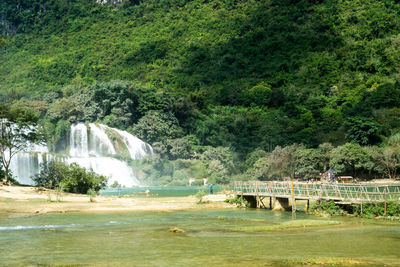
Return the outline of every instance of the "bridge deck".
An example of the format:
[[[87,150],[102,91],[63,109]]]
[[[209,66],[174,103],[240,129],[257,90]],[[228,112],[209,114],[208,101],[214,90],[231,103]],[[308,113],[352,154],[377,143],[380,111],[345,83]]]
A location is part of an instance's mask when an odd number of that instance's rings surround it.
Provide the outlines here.
[[[243,196],[273,197],[282,198],[289,198],[309,200],[331,200],[343,202],[373,202],[400,201],[400,184],[329,184],[319,183],[297,182],[282,182],[270,181],[266,182],[258,181],[248,181],[244,182],[234,182],[234,191],[236,195]]]

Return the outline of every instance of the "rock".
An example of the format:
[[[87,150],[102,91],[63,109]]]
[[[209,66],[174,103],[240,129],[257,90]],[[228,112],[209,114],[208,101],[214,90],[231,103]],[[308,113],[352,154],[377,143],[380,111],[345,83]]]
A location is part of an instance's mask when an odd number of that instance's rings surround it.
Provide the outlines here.
[[[170,227],[169,232],[178,233],[182,233],[186,232],[182,229],[175,227],[172,228],[171,229]]]

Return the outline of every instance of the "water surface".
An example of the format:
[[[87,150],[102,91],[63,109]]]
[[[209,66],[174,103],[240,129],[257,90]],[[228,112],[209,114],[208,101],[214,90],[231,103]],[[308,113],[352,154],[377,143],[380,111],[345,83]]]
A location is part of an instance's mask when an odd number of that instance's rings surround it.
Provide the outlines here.
[[[127,195],[132,195],[136,197],[139,196],[147,196],[146,191],[149,191],[148,195],[158,197],[177,196],[181,197],[182,196],[186,196],[195,195],[198,191],[202,191],[209,192],[209,186],[144,186],[142,187],[118,188],[108,188],[100,190],[100,195],[110,196]],[[213,190],[215,194],[223,190],[222,186],[213,186]],[[232,188],[227,187],[228,190]]]
[[[196,266],[221,265],[229,266],[248,264],[255,266],[269,264],[285,264],[289,260],[319,259],[323,258],[346,259],[355,259],[378,265],[383,264],[400,265],[400,223],[394,222],[341,217],[323,218],[308,216],[302,213],[297,213],[296,220],[330,220],[341,221],[338,225],[320,227],[258,232],[233,232],[233,228],[253,226],[275,225],[293,220],[290,213],[261,210],[226,209],[222,210],[205,210],[170,212],[147,212],[92,214],[51,214],[36,216],[0,216],[0,262],[4,265],[57,265],[64,264],[162,266]],[[186,231],[182,234],[172,233],[167,230],[172,227],[178,227]]]

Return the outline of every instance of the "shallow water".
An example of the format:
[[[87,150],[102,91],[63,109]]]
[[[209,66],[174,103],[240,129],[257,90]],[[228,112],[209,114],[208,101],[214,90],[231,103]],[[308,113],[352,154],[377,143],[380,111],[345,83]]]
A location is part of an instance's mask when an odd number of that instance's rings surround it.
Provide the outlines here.
[[[146,191],[148,190],[150,196],[158,197],[175,196],[186,196],[195,195],[199,191],[204,191],[208,192],[209,188],[208,186],[170,186],[166,187],[160,186],[146,186],[142,187],[120,188],[107,188],[100,191],[100,195],[108,196],[112,195],[113,196],[123,195],[144,196],[146,195]],[[224,189],[219,185],[213,187],[214,193],[218,193]],[[228,190],[232,188],[227,187]]]
[[[327,258],[342,259],[355,259],[365,261],[371,264],[383,264],[400,265],[400,222],[368,220],[355,218],[335,217],[328,219],[308,216],[303,213],[298,213],[295,220],[329,220],[340,221],[339,225],[307,228],[290,229],[258,232],[233,232],[233,228],[253,226],[275,225],[293,220],[290,213],[261,210],[225,209],[223,210],[206,210],[171,212],[147,212],[92,214],[52,214],[33,216],[0,216],[0,265],[86,264],[91,265],[178,266],[223,265],[227,266],[249,264],[253,266],[269,264],[283,264],[290,260],[321,259]],[[172,233],[167,230],[172,227],[180,227],[186,233]]]

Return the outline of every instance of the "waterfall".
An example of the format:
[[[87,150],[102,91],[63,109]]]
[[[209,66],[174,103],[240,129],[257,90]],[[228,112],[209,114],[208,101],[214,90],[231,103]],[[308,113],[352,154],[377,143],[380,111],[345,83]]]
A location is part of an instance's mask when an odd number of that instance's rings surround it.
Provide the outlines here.
[[[39,172],[39,158],[41,158],[41,153],[36,153],[20,152],[15,155],[12,160],[10,164],[10,169],[14,178],[21,184],[33,184],[31,177]]]
[[[69,149],[67,153],[48,153],[47,147],[36,145],[31,146],[28,152],[21,152],[16,154],[12,160],[10,168],[16,180],[23,184],[33,185],[32,176],[39,172],[40,163],[45,162],[49,162],[54,160],[63,162],[68,164],[75,163],[87,169],[91,169],[97,173],[109,177],[108,185],[112,185],[115,181],[124,186],[130,187],[141,185],[134,172],[127,162],[113,157],[113,155],[120,155],[134,159],[140,159],[153,154],[152,147],[138,138],[126,132],[100,124],[90,123],[87,125],[83,123],[77,123],[70,126]]]
[[[153,152],[152,148],[149,144],[145,143],[141,140],[125,131],[118,130],[116,129],[117,133],[119,133],[123,140],[126,145],[132,159],[140,159],[147,155],[148,154],[153,154]]]
[[[88,139],[87,128],[85,124],[83,123],[77,123],[79,124],[71,125],[70,136],[70,150],[69,155],[75,157],[87,157],[89,156],[88,149]]]
[[[102,155],[112,155],[116,154],[116,151],[111,141],[107,135],[106,133],[107,127],[103,125],[97,125],[93,123],[91,123],[90,125],[89,123],[91,136],[89,148],[90,152],[89,153],[97,156]]]

